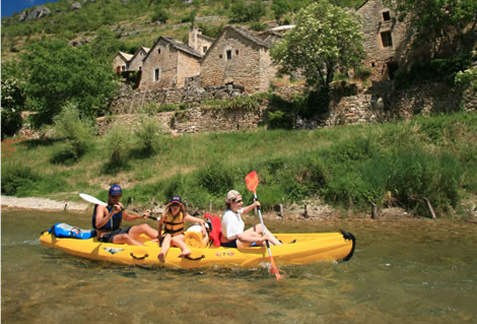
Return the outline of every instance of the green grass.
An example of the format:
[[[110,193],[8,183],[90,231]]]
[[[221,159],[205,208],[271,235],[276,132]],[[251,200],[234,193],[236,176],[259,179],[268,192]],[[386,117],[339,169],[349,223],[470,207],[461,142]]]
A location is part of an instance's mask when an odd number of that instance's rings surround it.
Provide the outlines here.
[[[360,126],[346,126],[306,131],[267,130],[262,128],[254,130],[229,133],[205,133],[179,136],[159,135],[159,150],[147,157],[132,153],[135,147],[129,147],[124,163],[112,170],[108,169],[109,157],[103,147],[105,138],[97,138],[80,159],[71,165],[52,163],[51,158],[66,145],[60,141],[25,141],[15,144],[15,150],[2,158],[2,193],[23,196],[32,196],[78,200],[77,193],[84,191],[106,200],[106,188],[113,183],[119,183],[125,187],[124,199],[134,198],[136,204],[148,206],[154,195],[156,201],[166,202],[171,194],[180,194],[195,208],[207,208],[211,200],[216,207],[222,207],[227,190],[236,189],[243,193],[245,201],[251,201],[251,194],[247,191],[244,180],[245,174],[255,169],[260,176],[259,197],[265,209],[271,209],[282,203],[289,204],[311,198],[320,198],[329,204],[359,211],[368,210],[371,202],[383,207],[398,206],[421,215],[427,215],[423,198],[428,198],[438,213],[447,214],[450,209],[459,211],[462,200],[476,194],[477,188],[477,114],[457,113],[394,123]]]

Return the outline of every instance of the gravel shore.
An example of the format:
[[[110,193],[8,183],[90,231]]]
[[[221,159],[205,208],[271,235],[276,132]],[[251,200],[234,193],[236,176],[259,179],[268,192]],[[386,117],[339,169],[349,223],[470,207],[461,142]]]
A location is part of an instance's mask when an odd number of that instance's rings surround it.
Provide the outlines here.
[[[39,198],[21,198],[6,196],[1,195],[1,207],[11,208],[34,209],[54,211],[75,211],[80,212],[85,211],[91,208],[91,204],[81,203],[62,201],[58,201],[49,199]]]

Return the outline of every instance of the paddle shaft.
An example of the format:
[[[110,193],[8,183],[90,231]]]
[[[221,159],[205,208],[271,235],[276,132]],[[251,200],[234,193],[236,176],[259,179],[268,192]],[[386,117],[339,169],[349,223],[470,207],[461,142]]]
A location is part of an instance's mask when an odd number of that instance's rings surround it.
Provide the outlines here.
[[[273,272],[271,273],[275,274],[277,280],[279,280],[283,278],[280,274],[275,264],[272,254],[269,242],[268,240],[265,240],[270,260]],[[259,215],[260,220],[262,229],[262,234],[264,235],[266,234],[266,230],[261,212],[260,206],[257,206],[257,210]],[[258,199],[256,192],[254,190],[254,200],[257,201]]]

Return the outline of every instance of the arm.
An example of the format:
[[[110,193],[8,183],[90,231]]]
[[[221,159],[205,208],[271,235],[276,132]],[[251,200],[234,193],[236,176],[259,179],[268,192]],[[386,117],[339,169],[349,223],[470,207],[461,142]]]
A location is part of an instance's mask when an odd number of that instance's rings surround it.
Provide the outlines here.
[[[244,207],[243,206],[243,210],[242,214],[246,214],[255,208],[260,206],[260,205],[259,201],[255,201],[254,203],[248,206]]]
[[[142,215],[138,213],[132,212],[125,209],[123,209],[123,218],[128,221],[131,221],[139,219],[146,218],[149,216],[149,212],[147,211],[145,211]]]
[[[121,206],[117,204],[118,205],[114,205],[111,212],[109,212],[105,206],[102,206],[98,205],[96,209],[95,222],[96,228],[101,228],[110,220],[112,216],[119,212],[121,210]]]
[[[187,214],[184,218],[184,222],[185,221],[191,222],[198,223],[201,225],[201,229],[202,235],[206,235],[206,231],[205,222],[204,220],[196,217],[190,216],[192,215]]]

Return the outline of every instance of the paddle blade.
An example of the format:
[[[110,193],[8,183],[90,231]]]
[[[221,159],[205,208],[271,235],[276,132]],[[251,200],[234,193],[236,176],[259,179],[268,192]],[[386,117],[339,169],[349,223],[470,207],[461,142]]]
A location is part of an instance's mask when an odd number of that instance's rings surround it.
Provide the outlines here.
[[[80,193],[79,196],[86,201],[95,204],[104,206],[108,206],[106,205],[108,204],[100,200],[95,197],[88,195],[89,194]]]
[[[257,173],[255,171],[251,171],[245,178],[246,183],[247,187],[248,190],[254,192],[255,194],[256,190],[256,189],[259,183],[259,181]]]

